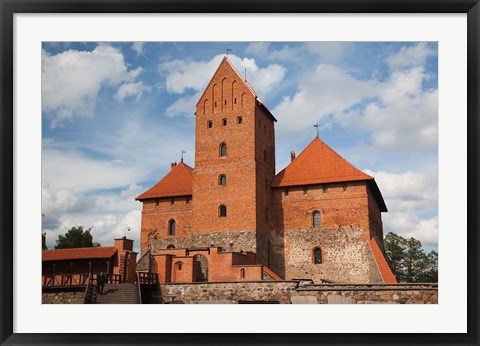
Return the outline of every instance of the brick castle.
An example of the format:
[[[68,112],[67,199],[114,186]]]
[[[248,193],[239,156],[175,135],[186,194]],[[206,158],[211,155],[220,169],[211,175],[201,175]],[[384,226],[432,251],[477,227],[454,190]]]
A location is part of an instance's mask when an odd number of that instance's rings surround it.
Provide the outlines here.
[[[388,211],[374,178],[357,169],[317,137],[297,157],[291,152],[291,164],[275,175],[275,118],[252,88],[238,73],[225,56],[196,105],[195,164],[194,169],[183,162],[171,164],[171,169],[167,175],[147,191],[135,198],[143,204],[141,226],[141,258],[138,264],[138,270],[152,270],[158,273],[160,281],[168,283],[253,281],[307,278],[317,283],[327,282],[346,283],[395,283],[396,279],[388,265],[384,251],[381,213]]]

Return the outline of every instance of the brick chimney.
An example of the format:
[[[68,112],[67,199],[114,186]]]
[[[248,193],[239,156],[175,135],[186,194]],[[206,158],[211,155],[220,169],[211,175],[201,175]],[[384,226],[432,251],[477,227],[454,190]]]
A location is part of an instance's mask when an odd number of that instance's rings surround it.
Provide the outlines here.
[[[124,237],[116,239],[115,238],[115,242],[114,246],[120,253],[120,250],[133,251],[133,240],[127,239],[124,235]]]
[[[290,154],[291,158],[291,162],[293,162],[293,161],[296,157],[296,155],[294,151],[291,151]]]
[[[171,164],[171,169],[175,168],[177,166],[177,162],[173,162],[169,163]]]

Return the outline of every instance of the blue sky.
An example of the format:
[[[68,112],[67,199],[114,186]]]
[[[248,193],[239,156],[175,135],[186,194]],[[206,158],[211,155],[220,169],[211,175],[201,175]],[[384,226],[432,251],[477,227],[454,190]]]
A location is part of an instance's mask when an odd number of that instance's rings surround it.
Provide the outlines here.
[[[185,163],[194,166],[194,120],[195,104],[228,48],[230,59],[241,75],[246,72],[247,79],[277,119],[276,128],[276,172],[288,165],[291,149],[299,154],[315,136],[314,123],[320,124],[320,138],[358,168],[375,177],[390,212],[383,214],[384,233],[393,232],[421,240],[427,250],[438,248],[438,69],[437,43],[424,42],[200,42],[190,43],[120,42],[85,43],[49,42],[42,45],[42,210],[45,215],[43,226],[47,233],[47,245],[52,249],[58,236],[74,225],[93,226],[92,236],[103,245],[111,245],[115,237],[126,235],[136,240],[137,251],[140,229],[141,204],[133,198],[150,187],[167,173],[171,161],[179,161],[182,148],[186,151]]]

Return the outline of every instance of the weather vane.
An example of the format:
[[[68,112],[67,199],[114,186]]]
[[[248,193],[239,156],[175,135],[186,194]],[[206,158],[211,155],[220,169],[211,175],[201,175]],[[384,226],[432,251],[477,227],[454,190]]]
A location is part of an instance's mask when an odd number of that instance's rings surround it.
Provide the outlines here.
[[[183,158],[183,154],[187,152],[182,149],[181,152],[181,160],[182,164],[184,160]]]
[[[312,126],[316,128],[316,137],[319,138],[319,127],[318,123]]]
[[[226,48],[226,56],[228,57],[229,52],[230,52],[233,50],[229,48]]]

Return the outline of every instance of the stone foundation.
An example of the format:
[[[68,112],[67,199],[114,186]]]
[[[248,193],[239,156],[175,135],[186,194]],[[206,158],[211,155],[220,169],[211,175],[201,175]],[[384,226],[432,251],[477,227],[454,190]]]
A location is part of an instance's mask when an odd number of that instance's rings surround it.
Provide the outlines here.
[[[322,284],[300,285],[293,281],[271,281],[267,282],[206,283],[178,284],[161,284],[161,295],[169,298],[165,301],[172,300],[188,304],[209,303],[216,303],[220,302],[234,304],[244,303],[315,304],[438,304],[438,286],[434,284],[400,284],[388,285],[382,284],[374,285],[334,285]]]
[[[42,292],[42,304],[83,304],[84,296],[84,290],[80,291],[76,290],[72,291],[64,290],[57,290],[59,291],[46,292]]]

